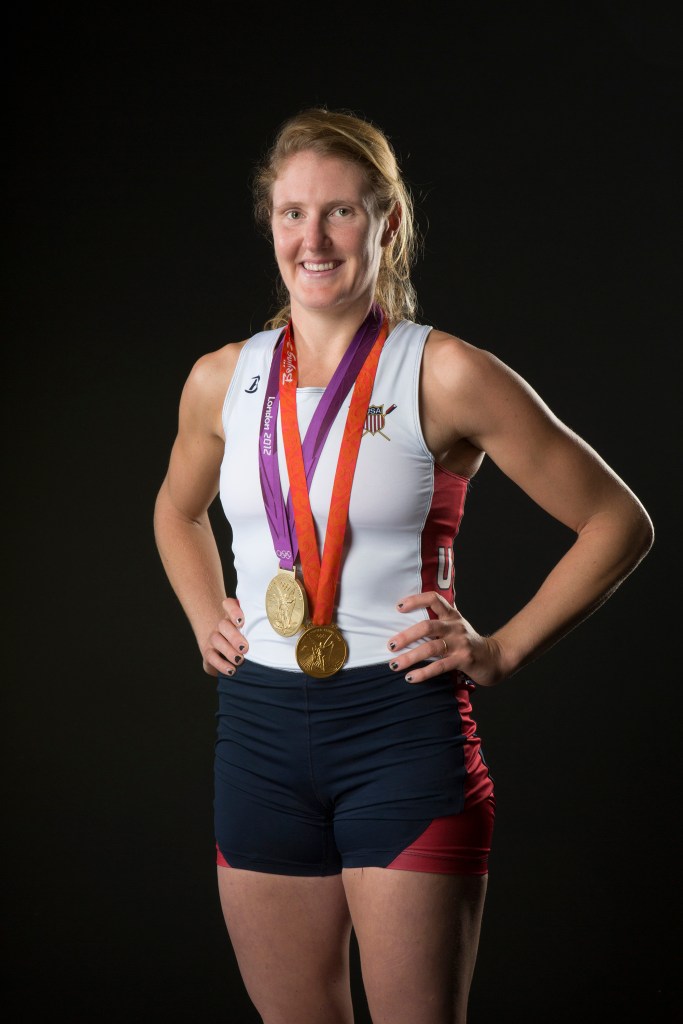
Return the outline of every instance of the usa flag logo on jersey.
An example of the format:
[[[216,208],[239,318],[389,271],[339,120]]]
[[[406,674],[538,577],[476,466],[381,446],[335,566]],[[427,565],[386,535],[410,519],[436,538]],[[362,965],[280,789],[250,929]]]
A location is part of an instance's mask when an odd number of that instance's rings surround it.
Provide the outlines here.
[[[385,425],[387,416],[396,409],[397,405],[393,404],[385,411],[383,405],[369,406],[364,427],[363,436],[369,432],[371,435],[380,434],[387,440],[391,439],[383,432]]]

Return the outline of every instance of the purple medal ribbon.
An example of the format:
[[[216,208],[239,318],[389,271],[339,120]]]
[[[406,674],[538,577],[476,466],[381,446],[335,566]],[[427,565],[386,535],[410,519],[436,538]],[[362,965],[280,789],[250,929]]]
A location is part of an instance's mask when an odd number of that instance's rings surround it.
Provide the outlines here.
[[[285,504],[280,481],[277,447],[277,422],[279,406],[279,353],[285,332],[282,332],[274,349],[264,402],[259,433],[259,472],[264,504],[276,555],[281,568],[292,570],[298,551],[291,494]],[[343,356],[321,399],[308,427],[302,446],[302,452],[309,491],[315,470],[331,427],[378,335],[383,319],[382,309],[374,303]]]

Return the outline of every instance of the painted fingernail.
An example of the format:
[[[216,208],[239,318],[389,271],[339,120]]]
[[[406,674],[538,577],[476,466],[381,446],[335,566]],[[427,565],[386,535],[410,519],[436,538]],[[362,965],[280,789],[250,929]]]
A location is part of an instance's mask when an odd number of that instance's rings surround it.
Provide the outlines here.
[[[389,642],[388,646],[390,650],[394,650],[396,646],[397,645],[393,642]]]
[[[390,663],[390,668],[393,670],[397,670],[398,668],[398,663],[395,661],[394,661]]]
[[[240,663],[242,659],[240,655],[236,655],[234,659],[235,664],[239,664]]]
[[[408,683],[412,683],[413,682],[413,678],[412,675],[407,675],[405,678]]]
[[[399,609],[402,608],[403,608],[403,602],[399,602],[397,606]]]
[[[234,669],[228,669],[225,674],[230,677],[234,675]]]
[[[238,649],[241,651],[243,651],[245,650],[245,646],[244,644],[240,644]]]
[[[241,625],[243,621],[244,620],[240,617],[239,617],[235,620],[238,625]]]

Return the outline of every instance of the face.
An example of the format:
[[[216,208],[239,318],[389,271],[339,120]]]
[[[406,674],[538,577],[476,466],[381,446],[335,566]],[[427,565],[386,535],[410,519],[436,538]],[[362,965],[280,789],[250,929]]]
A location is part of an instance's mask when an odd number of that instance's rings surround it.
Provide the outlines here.
[[[290,295],[293,315],[300,309],[312,311],[357,307],[360,311],[372,301],[383,248],[392,238],[397,226],[390,217],[381,216],[375,211],[372,194],[362,168],[351,161],[304,151],[289,158],[274,184],[272,197],[273,211],[271,221],[275,253],[281,275]]]

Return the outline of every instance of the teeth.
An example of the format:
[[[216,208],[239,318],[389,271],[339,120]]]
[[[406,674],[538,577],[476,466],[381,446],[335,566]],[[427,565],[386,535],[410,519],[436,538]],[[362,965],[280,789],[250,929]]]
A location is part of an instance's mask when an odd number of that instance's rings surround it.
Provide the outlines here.
[[[303,265],[306,270],[311,271],[324,271],[334,269],[335,264],[334,262],[322,263],[316,263],[304,262]]]

